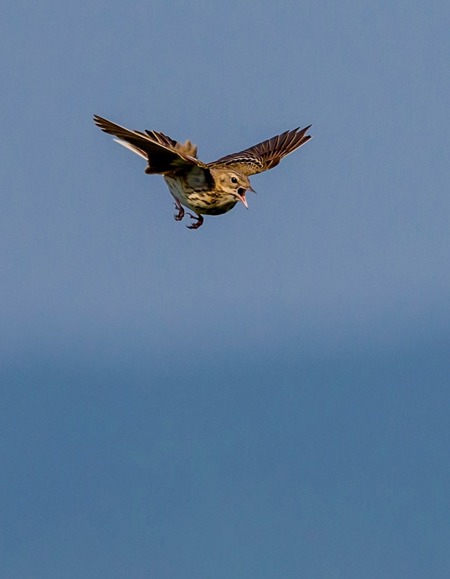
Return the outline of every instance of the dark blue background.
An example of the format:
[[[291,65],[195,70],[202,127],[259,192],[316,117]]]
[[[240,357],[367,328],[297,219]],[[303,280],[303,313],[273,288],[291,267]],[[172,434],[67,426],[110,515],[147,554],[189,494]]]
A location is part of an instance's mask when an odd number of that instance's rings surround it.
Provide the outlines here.
[[[301,2],[64,2],[6,2],[2,12],[0,41],[2,69],[0,259],[1,501],[0,576],[10,579],[87,578],[274,578],[447,578],[450,572],[449,365],[450,219],[448,145],[448,6],[440,2]],[[93,112],[131,128],[161,130],[177,139],[193,139],[206,162],[287,130],[312,123],[313,140],[272,171],[251,179],[258,194],[226,216],[206,218],[204,227],[194,233],[172,219],[173,203],[161,178],[144,175],[144,162],[116,145],[92,124]]]

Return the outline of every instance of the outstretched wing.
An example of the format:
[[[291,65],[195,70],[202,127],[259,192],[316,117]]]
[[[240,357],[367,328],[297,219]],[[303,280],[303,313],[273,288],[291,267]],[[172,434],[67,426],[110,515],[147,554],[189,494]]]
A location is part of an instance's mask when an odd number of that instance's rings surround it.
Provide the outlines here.
[[[178,170],[189,170],[195,167],[201,168],[209,175],[209,170],[207,166],[196,158],[197,150],[195,146],[187,140],[185,144],[179,143],[161,132],[151,131],[142,132],[125,128],[97,115],[94,115],[94,122],[101,130],[116,137],[116,141],[142,157],[148,161],[147,173],[153,173],[164,174],[176,172]]]
[[[285,132],[281,134],[240,152],[225,156],[212,163],[207,164],[211,167],[226,167],[248,176],[268,170],[276,166],[283,158],[297,149],[307,142],[312,137],[306,134],[311,125],[300,130],[299,128]]]

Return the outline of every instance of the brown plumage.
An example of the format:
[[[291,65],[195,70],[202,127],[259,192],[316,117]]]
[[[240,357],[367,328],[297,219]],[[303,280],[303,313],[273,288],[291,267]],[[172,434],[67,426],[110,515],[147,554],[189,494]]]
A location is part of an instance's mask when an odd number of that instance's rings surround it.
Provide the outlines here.
[[[184,206],[194,211],[195,215],[189,214],[196,221],[188,227],[196,230],[203,222],[202,214],[219,215],[228,212],[240,201],[247,207],[246,190],[252,190],[248,176],[274,168],[283,158],[307,142],[312,136],[305,134],[311,125],[303,129],[288,131],[242,151],[221,158],[211,163],[204,163],[197,158],[197,147],[188,140],[183,144],[172,139],[163,133],[154,131],[140,131],[130,130],[94,114],[94,122],[103,131],[116,137],[117,142],[147,160],[146,174],[162,174],[175,201],[178,212],[175,216],[176,221],[184,217]]]

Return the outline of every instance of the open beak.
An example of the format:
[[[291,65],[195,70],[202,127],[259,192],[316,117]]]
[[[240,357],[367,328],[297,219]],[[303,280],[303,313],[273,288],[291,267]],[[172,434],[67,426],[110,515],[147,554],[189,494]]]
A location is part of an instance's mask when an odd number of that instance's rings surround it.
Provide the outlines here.
[[[246,193],[245,189],[241,188],[239,188],[238,193],[238,197],[240,201],[244,204],[244,205],[248,210],[248,204],[245,193]]]

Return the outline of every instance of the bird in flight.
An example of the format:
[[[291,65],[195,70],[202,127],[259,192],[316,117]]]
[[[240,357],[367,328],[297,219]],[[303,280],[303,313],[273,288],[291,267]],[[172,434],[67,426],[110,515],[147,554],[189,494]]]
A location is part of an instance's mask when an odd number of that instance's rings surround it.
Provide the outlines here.
[[[281,134],[242,151],[225,156],[211,163],[204,163],[197,158],[197,147],[188,140],[183,144],[176,141],[161,132],[130,130],[94,114],[94,122],[103,131],[114,136],[116,141],[138,155],[145,159],[148,164],[145,170],[146,174],[158,174],[162,175],[174,199],[177,212],[174,216],[176,221],[181,221],[185,214],[184,206],[194,213],[187,213],[193,221],[187,228],[198,229],[204,222],[203,215],[221,215],[231,210],[240,201],[247,207],[246,191],[254,191],[248,177],[275,167],[286,156],[305,144],[312,137],[306,134],[311,125],[302,129],[295,129]]]

